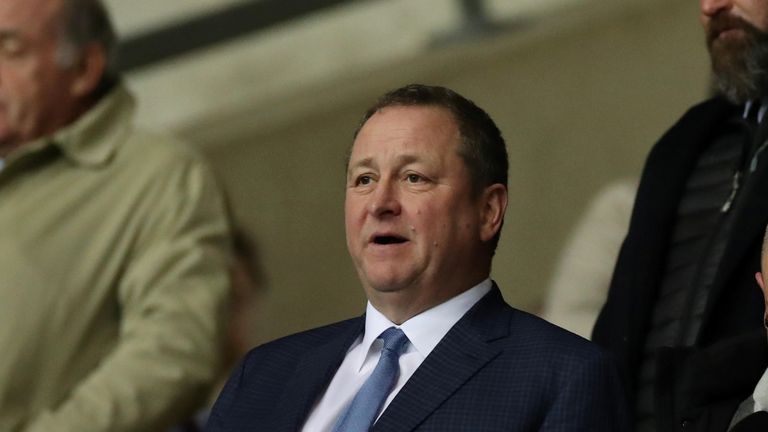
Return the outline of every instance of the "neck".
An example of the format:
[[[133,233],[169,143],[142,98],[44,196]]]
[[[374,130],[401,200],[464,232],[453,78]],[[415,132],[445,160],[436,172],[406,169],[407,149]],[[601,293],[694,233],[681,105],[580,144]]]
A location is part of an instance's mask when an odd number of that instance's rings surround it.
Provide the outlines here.
[[[32,142],[43,137],[49,136],[54,134],[75,122],[85,113],[94,106],[97,100],[90,97],[71,101],[71,104],[61,111],[59,115],[52,116],[52,120],[48,121],[45,127],[30,136],[26,138],[16,136],[5,141],[0,141],[0,158],[6,158],[14,152]]]
[[[417,289],[413,287],[391,291],[378,291],[366,287],[368,299],[374,307],[393,323],[399,325],[410,319],[463,293],[488,278],[488,273],[462,283],[451,286],[447,289],[439,289],[435,286],[431,289]],[[449,287],[446,283],[443,287]]]
[[[0,142],[0,159],[4,159],[11,153],[21,145],[17,143],[8,143]]]

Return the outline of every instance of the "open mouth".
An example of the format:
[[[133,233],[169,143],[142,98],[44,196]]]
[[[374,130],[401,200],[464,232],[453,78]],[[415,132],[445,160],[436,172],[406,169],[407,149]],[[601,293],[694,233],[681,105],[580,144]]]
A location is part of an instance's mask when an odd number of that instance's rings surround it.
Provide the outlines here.
[[[401,244],[407,242],[407,239],[398,236],[390,235],[381,235],[379,236],[374,236],[372,240],[373,243],[379,245],[384,245]]]

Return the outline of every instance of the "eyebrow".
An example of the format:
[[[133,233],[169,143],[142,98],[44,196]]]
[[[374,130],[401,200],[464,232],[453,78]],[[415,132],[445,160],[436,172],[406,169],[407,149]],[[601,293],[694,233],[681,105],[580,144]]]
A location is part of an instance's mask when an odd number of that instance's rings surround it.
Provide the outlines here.
[[[350,164],[348,168],[348,171],[352,171],[353,169],[360,168],[364,168],[371,167],[375,164],[373,164],[373,159],[371,158],[365,158],[355,162],[354,164]]]
[[[350,171],[357,168],[367,168],[372,167],[376,165],[372,157],[368,157],[360,160],[349,166]],[[406,165],[412,163],[417,162],[422,159],[419,156],[410,154],[399,155],[396,159],[399,165]]]

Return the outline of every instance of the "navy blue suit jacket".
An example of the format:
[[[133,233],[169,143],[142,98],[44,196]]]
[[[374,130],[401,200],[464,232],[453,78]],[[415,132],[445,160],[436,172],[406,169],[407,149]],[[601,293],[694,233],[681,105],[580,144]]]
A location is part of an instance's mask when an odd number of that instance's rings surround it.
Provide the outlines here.
[[[529,314],[514,309],[505,303],[498,288],[494,286],[447,334],[411,377],[374,425],[372,431],[551,431],[618,432],[628,430],[622,396],[612,364],[601,350],[587,341]],[[360,317],[283,338],[256,348],[250,352],[230,378],[214,407],[207,428],[208,432],[239,431],[299,431],[314,404],[323,393],[351,345],[364,329],[364,318]]]

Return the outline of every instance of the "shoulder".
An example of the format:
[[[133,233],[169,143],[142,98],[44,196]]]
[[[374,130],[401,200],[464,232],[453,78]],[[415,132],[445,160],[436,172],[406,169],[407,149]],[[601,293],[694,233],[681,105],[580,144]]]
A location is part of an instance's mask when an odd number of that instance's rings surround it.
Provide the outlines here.
[[[531,314],[512,308],[512,317],[510,321],[510,335],[506,343],[521,347],[530,354],[540,358],[546,358],[548,363],[583,362],[601,362],[605,355],[601,348],[595,344],[575,334]]]
[[[117,159],[129,163],[140,163],[147,168],[192,167],[208,170],[208,163],[202,151],[199,147],[167,133],[132,129],[126,136],[123,144],[118,151]]]
[[[704,118],[715,119],[730,113],[737,107],[722,97],[712,97],[695,104],[688,108],[678,120],[674,124],[672,129],[678,128],[682,126],[686,126],[692,122],[699,121]]]
[[[513,333],[502,355],[504,359],[500,364],[515,372],[517,385],[521,386],[551,402],[559,398],[569,399],[580,405],[584,400],[588,391],[590,396],[605,399],[616,398],[615,404],[621,405],[620,386],[617,376],[615,363],[609,354],[596,344],[525,312],[515,311],[511,324]]]
[[[494,368],[512,371],[510,379],[530,388],[539,388],[543,394],[551,395],[559,392],[556,390],[576,381],[590,381],[589,387],[599,386],[614,373],[614,366],[607,353],[594,343],[531,314],[510,307],[508,336],[491,343],[501,350]]]
[[[689,108],[666,132],[659,141],[652,152],[661,145],[667,142],[673,143],[678,140],[686,138],[700,133],[704,130],[708,130],[715,127],[729,115],[731,115],[737,107],[724,99],[719,97],[715,97],[699,103]]]
[[[199,147],[164,133],[132,130],[127,135],[119,146],[109,169],[109,173],[113,183],[119,184],[125,195],[144,202],[150,201],[168,208],[176,206],[187,208],[202,206],[220,213],[225,205],[225,192],[219,177]]]
[[[602,351],[597,345],[581,337],[532,314],[517,309],[509,305],[503,298],[499,290],[495,288],[475,305],[457,325],[470,331],[501,351],[503,358],[516,364],[532,369],[552,367],[554,363],[566,361],[576,361],[602,357]]]
[[[249,351],[243,361],[243,366],[246,373],[267,363],[278,363],[283,367],[299,361],[309,351],[323,346],[337,339],[346,333],[361,325],[361,318],[357,317],[305,331],[283,337],[256,347]]]
[[[135,124],[137,105],[131,92],[122,84],[118,84],[71,125],[58,132],[55,138],[67,146],[68,152],[84,156],[83,158],[97,166],[105,166],[117,171],[127,165],[133,169],[135,175],[160,167],[175,167],[189,165],[205,165],[205,159],[200,149],[165,132],[147,130]]]

